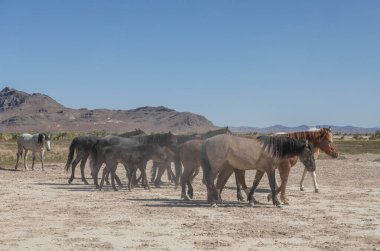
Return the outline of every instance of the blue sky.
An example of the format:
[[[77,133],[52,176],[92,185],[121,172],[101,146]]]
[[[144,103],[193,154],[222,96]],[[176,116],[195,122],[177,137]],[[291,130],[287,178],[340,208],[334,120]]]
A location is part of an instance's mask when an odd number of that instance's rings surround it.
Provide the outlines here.
[[[130,109],[142,106],[157,106],[162,105],[181,111],[188,111],[204,115],[217,125],[242,126],[266,126],[281,124],[288,126],[326,124],[331,125],[380,126],[380,1],[326,1],[202,1],[144,1],[99,1],[93,0],[37,1],[0,0],[0,88],[7,86],[31,93],[36,92],[45,93],[66,106],[74,108],[95,108]]]

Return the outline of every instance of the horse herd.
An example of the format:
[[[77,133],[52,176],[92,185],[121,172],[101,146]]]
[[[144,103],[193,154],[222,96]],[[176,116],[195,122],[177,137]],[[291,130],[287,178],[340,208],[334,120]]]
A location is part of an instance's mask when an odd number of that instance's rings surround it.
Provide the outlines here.
[[[153,160],[152,179],[156,187],[160,186],[161,177],[167,169],[169,179],[173,180],[176,188],[181,185],[181,198],[188,200],[193,199],[193,191],[192,182],[202,166],[203,172],[203,181],[207,189],[207,200],[214,207],[221,199],[222,191],[230,176],[234,173],[237,187],[237,200],[244,200],[241,190],[245,191],[250,207],[257,203],[253,195],[265,172],[268,177],[271,192],[268,196],[276,207],[281,207],[281,201],[285,204],[289,203],[286,193],[286,187],[291,167],[295,165],[299,159],[305,167],[300,186],[303,191],[303,181],[307,172],[311,172],[315,188],[315,192],[319,192],[315,172],[315,160],[319,154],[319,149],[335,159],[338,155],[333,140],[331,128],[322,128],[315,131],[298,132],[251,138],[233,135],[227,127],[202,134],[175,135],[170,132],[166,133],[148,135],[139,129],[116,136],[112,135],[103,137],[91,136],[79,136],[73,139],[69,148],[68,158],[65,167],[65,171],[71,171],[71,175],[68,181],[69,185],[73,181],[76,166],[80,163],[81,178],[84,183],[89,185],[84,174],[84,169],[88,158],[90,163],[91,175],[95,186],[101,190],[105,182],[109,184],[108,178],[110,174],[113,189],[117,191],[115,181],[119,187],[123,186],[116,172],[118,164],[122,164],[125,168],[127,174],[129,191],[135,185],[141,181],[144,186],[150,189],[149,183],[146,172],[146,165],[149,160]],[[32,165],[33,171],[36,151],[41,153],[42,170],[44,167],[44,149],[50,150],[50,137],[43,133],[31,134],[22,134],[17,140],[18,147],[16,167],[17,170],[19,163],[19,158],[24,155],[24,168],[27,169],[25,161],[28,150],[32,151],[33,160]],[[252,186],[248,188],[245,181],[245,170],[257,170]],[[278,187],[275,175],[276,168],[279,172],[281,181]],[[98,181],[98,175],[103,164],[106,164],[102,171],[100,185]],[[141,176],[136,179],[136,170],[140,170]],[[175,165],[175,173],[170,169],[173,161]],[[280,200],[276,197],[281,191]]]

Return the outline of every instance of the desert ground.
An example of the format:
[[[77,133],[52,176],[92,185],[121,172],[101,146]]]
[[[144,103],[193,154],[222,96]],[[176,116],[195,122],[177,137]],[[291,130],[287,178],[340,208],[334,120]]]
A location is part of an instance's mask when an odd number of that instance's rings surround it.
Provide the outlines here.
[[[265,200],[270,188],[265,176],[255,197],[262,203],[252,208],[245,202],[237,202],[233,176],[229,181],[227,188],[223,193],[224,202],[216,208],[210,207],[206,201],[206,189],[201,180],[201,174],[195,179],[195,197],[193,201],[184,201],[180,199],[180,190],[174,190],[174,186],[164,178],[164,183],[161,188],[152,187],[151,191],[136,187],[130,192],[124,187],[115,193],[109,185],[103,191],[99,191],[92,185],[84,185],[80,179],[75,179],[71,185],[67,184],[68,174],[63,172],[64,163],[47,163],[45,172],[41,171],[40,162],[36,162],[36,171],[15,171],[12,165],[0,165],[0,217],[2,224],[0,231],[0,250],[129,250],[133,249],[146,250],[205,250],[209,249],[226,250],[380,250],[380,162],[373,161],[380,158],[379,154],[348,154],[339,159],[323,158],[317,161],[317,175],[321,192],[315,194],[311,177],[307,176],[305,184],[306,191],[299,191],[299,183],[303,168],[299,163],[292,170],[288,187],[289,205],[279,209]],[[119,167],[118,171],[126,185],[124,168]],[[254,175],[254,170],[248,174],[247,182],[251,183]],[[90,182],[89,170],[86,166],[87,176]],[[78,168],[76,178],[81,177]]]

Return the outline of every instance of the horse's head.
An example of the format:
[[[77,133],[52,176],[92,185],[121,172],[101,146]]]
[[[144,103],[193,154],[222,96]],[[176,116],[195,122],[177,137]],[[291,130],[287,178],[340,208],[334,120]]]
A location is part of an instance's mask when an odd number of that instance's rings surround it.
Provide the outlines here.
[[[307,141],[305,141],[305,145],[299,157],[301,161],[304,165],[307,170],[311,172],[315,171],[316,167],[314,156],[314,154],[313,145]]]
[[[51,150],[50,137],[50,136],[44,133],[39,133],[38,136],[38,142],[41,146],[42,147],[46,147],[47,151],[50,151]]]
[[[336,150],[335,144],[333,142],[333,135],[331,129],[332,128],[322,128],[323,133],[324,133],[321,141],[318,146],[324,152],[330,156],[334,158],[337,158],[339,154],[338,153]]]

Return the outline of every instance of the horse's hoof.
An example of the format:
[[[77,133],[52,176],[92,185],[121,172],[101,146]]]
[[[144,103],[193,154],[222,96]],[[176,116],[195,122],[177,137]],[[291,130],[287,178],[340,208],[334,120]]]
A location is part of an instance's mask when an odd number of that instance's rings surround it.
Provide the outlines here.
[[[72,184],[70,183],[72,182],[69,178],[68,183],[68,184]]]
[[[212,202],[211,207],[216,208],[219,206],[215,203],[213,203]]]
[[[86,181],[84,181],[85,186],[86,185],[88,185],[90,184]]]
[[[237,195],[237,200],[240,201],[245,201],[244,197],[240,194]]]
[[[315,193],[319,193],[319,189],[315,189]]]
[[[305,190],[304,187],[300,187],[300,191],[304,191]]]
[[[184,201],[190,201],[191,200],[189,196],[185,195],[186,196],[183,196]]]
[[[288,205],[287,206],[291,204],[287,201],[284,201],[284,205]]]
[[[283,206],[279,203],[275,205],[277,208],[283,208]]]
[[[271,201],[272,197],[272,194],[268,194],[267,196],[267,200],[268,202]]]
[[[249,207],[254,207],[255,205],[256,204],[252,201],[250,202],[249,203]]]

